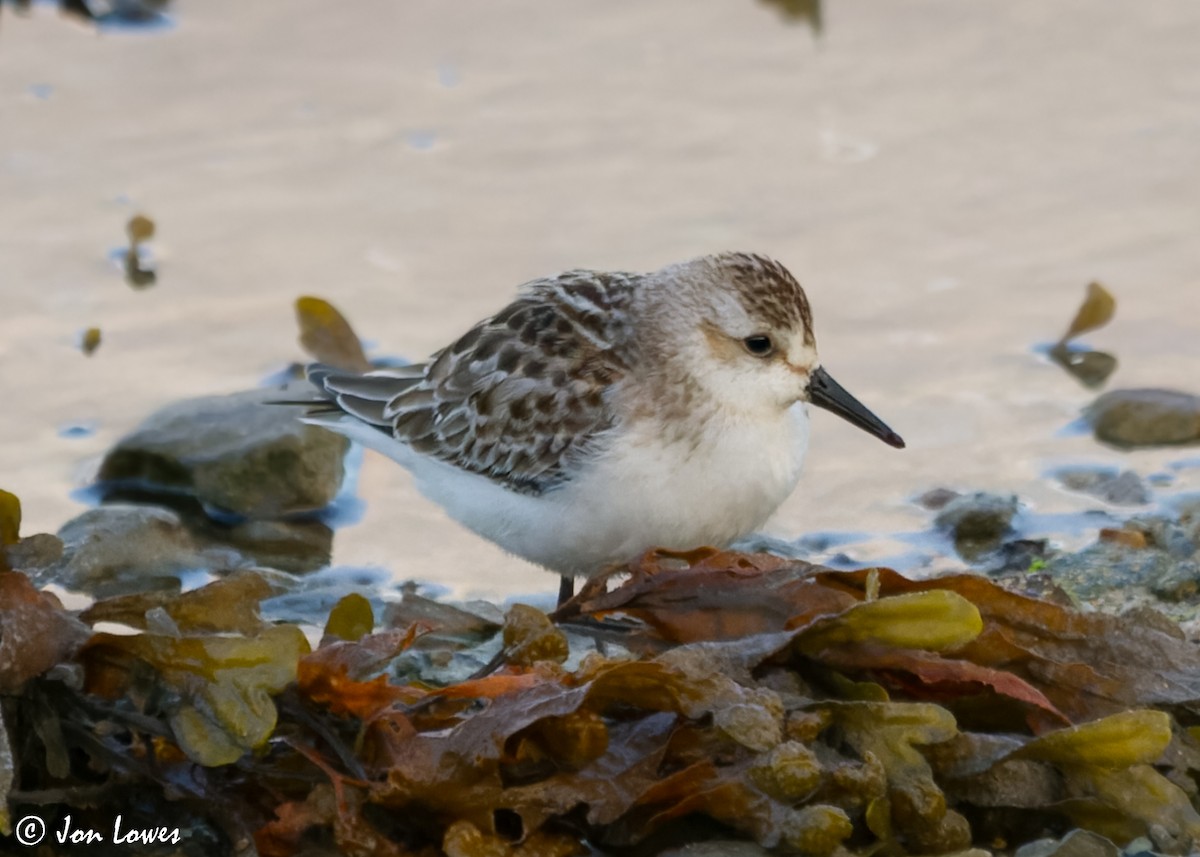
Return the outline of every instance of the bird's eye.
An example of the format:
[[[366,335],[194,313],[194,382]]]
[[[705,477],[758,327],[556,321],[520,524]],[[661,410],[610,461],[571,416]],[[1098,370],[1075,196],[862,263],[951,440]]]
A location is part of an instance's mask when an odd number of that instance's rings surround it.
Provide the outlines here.
[[[774,351],[774,346],[770,337],[764,334],[757,334],[744,338],[743,344],[749,353],[758,357],[769,357]]]

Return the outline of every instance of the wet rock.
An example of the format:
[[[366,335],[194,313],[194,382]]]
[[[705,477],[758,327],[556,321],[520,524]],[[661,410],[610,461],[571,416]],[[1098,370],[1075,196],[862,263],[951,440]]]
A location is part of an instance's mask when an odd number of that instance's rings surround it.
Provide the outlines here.
[[[1055,475],[1064,488],[1093,496],[1113,505],[1143,505],[1150,502],[1150,492],[1137,474],[1128,470],[1119,472],[1106,468],[1093,468],[1081,467],[1059,470]]]
[[[1028,843],[1017,849],[1013,857],[1119,857],[1121,850],[1110,840],[1095,832],[1075,828],[1060,840],[1044,839]]]
[[[1188,535],[1193,544],[1200,546],[1200,497],[1189,497],[1180,502],[1177,507],[1179,515],[1178,524]]]
[[[1160,632],[1170,637],[1180,640],[1185,640],[1186,638],[1178,623],[1160,611],[1148,605],[1139,605],[1121,614],[1123,619]]]
[[[659,857],[769,857],[772,853],[751,842],[730,840],[726,841],[715,840],[703,842],[695,842],[676,848],[672,848],[660,853]]]
[[[305,515],[284,519],[262,520],[237,518],[212,519],[199,501],[190,496],[157,492],[129,483],[110,483],[105,486],[104,505],[120,504],[160,506],[175,513],[201,546],[208,548],[230,548],[261,566],[294,573],[310,572],[327,566],[331,560],[333,529],[325,522],[311,515]]]
[[[134,25],[146,24],[160,19],[170,0],[78,0],[67,5],[70,11],[106,23],[118,23]]]
[[[299,578],[280,571],[267,579],[279,586],[281,594],[264,600],[260,604],[261,615],[269,622],[289,622],[323,627],[332,609],[345,596],[356,593],[368,598],[374,616],[382,616],[387,605],[384,599],[399,591],[390,572],[381,568],[359,567],[330,567]]]
[[[1151,592],[1159,599],[1169,602],[1183,602],[1195,599],[1200,590],[1200,565],[1188,562],[1184,562],[1173,565],[1151,584]]]
[[[1184,559],[1191,557],[1196,553],[1197,544],[1192,533],[1178,522],[1162,516],[1140,516],[1131,519],[1125,523],[1124,528],[1141,534],[1147,546],[1164,551],[1173,557]]]
[[[1173,504],[1180,514],[1178,520],[1160,515],[1135,516],[1120,524],[1100,530],[1097,542],[1081,550],[1072,552],[1054,552],[1038,565],[1038,573],[1050,579],[1075,605],[1112,613],[1152,616],[1154,610],[1167,618],[1161,620],[1180,625],[1191,640],[1200,638],[1200,537],[1189,515],[1191,498],[1182,498]],[[1021,574],[1004,577],[1005,585],[1021,591]],[[1154,625],[1148,618],[1143,624]],[[1200,498],[1195,499],[1200,512]]]
[[[978,492],[959,497],[946,504],[935,520],[936,527],[951,532],[958,552],[969,560],[998,547],[1004,535],[1011,531],[1011,522],[1019,507],[1018,499],[1014,495],[1004,496]]]
[[[932,511],[941,510],[948,504],[962,495],[958,492],[948,488],[940,487],[927,491],[915,498],[916,504],[925,509]]]
[[[148,506],[109,505],[87,511],[65,524],[58,533],[63,545],[62,558],[40,583],[53,581],[69,589],[86,592],[99,597],[155,589],[179,588],[179,577],[187,572],[228,565],[229,555],[203,550],[176,515],[169,510]]]
[[[1094,544],[1078,552],[1055,556],[1046,562],[1043,571],[1074,597],[1104,609],[1132,607],[1152,594],[1155,599],[1176,602],[1192,598],[1200,589],[1200,565],[1190,560],[1181,560],[1162,550],[1146,548],[1132,548],[1120,543],[1104,541]],[[1172,610],[1172,618],[1182,618]]]
[[[1200,396],[1176,391],[1156,389],[1128,389],[1112,391],[1101,396],[1088,408],[1087,415],[1097,439],[1119,446],[1133,447],[1184,444],[1200,441]]]
[[[204,505],[250,518],[269,519],[328,506],[336,494],[344,476],[343,458],[350,442],[338,435],[297,421],[297,408],[266,404],[272,400],[295,398],[299,391],[285,389],[256,390],[180,401],[154,413],[107,454],[100,468],[99,481],[136,484],[144,490],[193,496]]]
[[[955,781],[955,793],[961,800],[983,806],[1020,807],[1036,807],[1052,804],[1061,799],[1062,787],[1062,777],[1049,766],[1039,762],[1020,759],[1007,759],[998,762],[979,774]]]
[[[1039,567],[1050,551],[1047,539],[1014,539],[1002,542],[989,559],[987,573],[994,575],[1015,572],[1026,572],[1032,568]]]
[[[1088,388],[1100,388],[1117,368],[1117,360],[1115,356],[1105,352],[1066,347],[1056,347],[1049,352],[1051,359]]]
[[[1015,495],[1006,496],[977,492],[972,494],[959,497],[946,504],[935,520],[936,526],[950,531],[957,537],[975,539],[986,539],[997,538],[1008,531],[1019,505]]]
[[[252,520],[229,527],[217,525],[205,527],[200,533],[202,541],[217,545],[228,545],[255,563],[271,568],[294,573],[311,572],[328,565],[332,556],[333,530],[323,522],[311,518],[281,521]]]
[[[997,577],[996,581],[1009,591],[1029,597],[1069,607],[1077,607],[1077,601],[1055,581],[1051,575],[1039,571],[1037,572],[1009,573]]]
[[[61,559],[64,550],[62,541],[54,535],[42,533],[26,537],[4,549],[4,558],[11,569],[32,573],[51,567]]]
[[[828,549],[830,545],[824,534],[810,534],[791,541],[761,533],[753,533],[731,544],[731,549],[752,553],[768,553],[788,558],[803,559],[811,555]]]
[[[383,615],[384,627],[396,628],[422,622],[437,630],[429,636],[454,637],[465,644],[473,644],[489,639],[501,630],[505,618],[501,615],[487,617],[460,607],[431,599],[410,591],[404,593],[402,601],[388,603]]]

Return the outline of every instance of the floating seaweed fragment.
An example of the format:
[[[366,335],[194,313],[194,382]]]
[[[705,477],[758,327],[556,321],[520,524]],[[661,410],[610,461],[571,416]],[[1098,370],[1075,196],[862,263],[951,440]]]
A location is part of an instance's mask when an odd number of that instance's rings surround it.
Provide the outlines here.
[[[815,36],[820,36],[823,31],[824,22],[823,9],[823,0],[760,0],[766,4],[777,7],[786,21],[797,23],[804,23],[808,25]]]
[[[1096,388],[1101,387],[1117,366],[1117,359],[1109,353],[1071,346],[1072,340],[1085,333],[1101,328],[1111,320],[1115,312],[1116,300],[1104,286],[1097,282],[1093,282],[1088,285],[1085,298],[1065,333],[1049,352],[1052,359],[1087,387]]]
[[[90,356],[94,353],[101,343],[102,336],[100,328],[96,327],[89,327],[82,333],[80,341],[80,346],[81,350],[85,356]]]
[[[321,298],[303,295],[295,301],[295,312],[300,331],[300,345],[317,361],[341,369],[362,372],[369,370],[372,366],[367,359],[360,340],[347,320],[332,304]]]
[[[153,220],[141,214],[137,214],[128,221],[126,229],[130,244],[123,256],[123,267],[128,285],[138,289],[148,288],[156,283],[157,274],[150,255],[145,247],[146,242],[152,240],[156,231],[156,226]]]

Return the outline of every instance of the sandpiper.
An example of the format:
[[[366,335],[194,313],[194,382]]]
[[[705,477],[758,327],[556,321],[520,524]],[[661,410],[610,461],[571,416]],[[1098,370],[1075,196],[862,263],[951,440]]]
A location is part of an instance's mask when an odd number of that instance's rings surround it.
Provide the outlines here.
[[[324,399],[302,418],[382,452],[412,471],[420,490],[466,527],[506,550],[563,576],[562,598],[569,594],[574,577],[596,574],[654,547],[687,549],[702,545],[724,545],[759,528],[796,487],[809,439],[808,403],[830,410],[897,449],[904,440],[832,379],[818,361],[809,302],[799,283],[780,263],[758,254],[722,252],[643,274],[574,270],[524,284],[516,300],[419,364],[355,375],[314,364],[307,374]]]

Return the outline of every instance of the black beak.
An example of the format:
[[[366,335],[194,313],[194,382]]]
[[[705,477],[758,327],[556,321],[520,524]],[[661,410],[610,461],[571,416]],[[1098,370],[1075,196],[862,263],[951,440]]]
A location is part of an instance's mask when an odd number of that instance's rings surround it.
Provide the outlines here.
[[[810,402],[839,416],[895,448],[905,448],[904,440],[835,381],[823,368],[819,367],[812,371],[810,378],[809,397]]]

